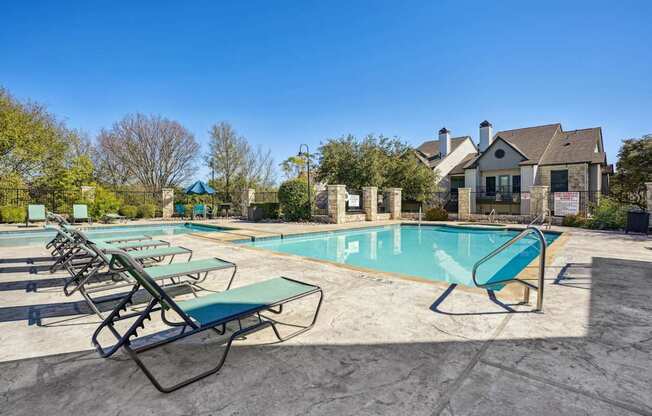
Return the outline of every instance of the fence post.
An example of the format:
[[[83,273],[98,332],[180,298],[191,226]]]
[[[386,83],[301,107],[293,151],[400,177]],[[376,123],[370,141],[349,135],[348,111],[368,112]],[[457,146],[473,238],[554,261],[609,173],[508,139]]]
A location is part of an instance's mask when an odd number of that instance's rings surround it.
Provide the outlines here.
[[[472,211],[472,198],[471,200],[472,192],[472,188],[458,188],[458,220],[466,220],[470,219],[470,215]]]
[[[95,187],[93,186],[81,186],[81,198],[86,201],[93,202],[95,198]]]
[[[255,189],[245,189],[242,191],[241,202],[241,215],[247,217],[248,215],[248,210],[249,206],[255,202]]]
[[[332,223],[340,224],[345,222],[346,210],[346,189],[345,185],[327,185],[328,197],[328,213]]]
[[[366,217],[366,221],[377,221],[377,211],[378,201],[377,196],[378,188],[373,186],[372,186],[362,188],[363,194],[363,207]]]
[[[390,218],[396,220],[401,220],[402,202],[402,188],[390,188],[387,190],[388,194],[388,201],[390,214]]]
[[[530,191],[530,215],[535,217],[544,213],[548,212],[549,194],[549,186],[545,185],[532,185]]]
[[[161,190],[162,194],[161,193],[162,214],[163,218],[171,218],[173,214],[174,210],[174,188],[164,188]]]

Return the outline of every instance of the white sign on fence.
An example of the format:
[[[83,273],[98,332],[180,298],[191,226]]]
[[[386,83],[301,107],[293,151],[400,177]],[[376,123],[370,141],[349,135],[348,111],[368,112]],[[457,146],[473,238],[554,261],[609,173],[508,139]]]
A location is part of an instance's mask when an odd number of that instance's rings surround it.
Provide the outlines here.
[[[560,216],[575,215],[579,213],[579,201],[580,197],[579,192],[554,192],[554,216]]]
[[[360,195],[350,194],[348,196],[348,201],[349,207],[358,208],[360,207]]]

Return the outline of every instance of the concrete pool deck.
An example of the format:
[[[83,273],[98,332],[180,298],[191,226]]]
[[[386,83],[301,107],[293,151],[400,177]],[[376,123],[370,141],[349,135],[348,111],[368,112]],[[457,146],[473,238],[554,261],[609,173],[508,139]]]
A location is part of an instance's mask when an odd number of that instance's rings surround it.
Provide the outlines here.
[[[446,287],[408,280],[238,246],[224,241],[181,235],[166,237],[171,243],[194,249],[196,259],[215,256],[236,262],[239,268],[234,287],[280,274],[322,286],[325,300],[315,328],[283,344],[274,344],[270,331],[259,332],[236,344],[221,372],[167,396],[158,392],[122,352],[103,360],[90,346],[90,336],[100,319],[84,313],[89,310],[80,297],[65,298],[60,288],[65,273],[48,274],[46,251],[37,246],[0,248],[0,415],[67,414],[219,414],[256,415],[351,414],[468,415],[523,414],[652,415],[652,238],[574,229],[565,233],[566,241],[547,267],[544,313],[527,313],[527,308],[513,307],[523,313],[505,313],[482,292],[454,291],[436,312],[430,308]],[[164,375],[191,375],[213,364],[219,354],[221,338],[198,336],[146,354],[145,359]],[[285,234],[355,227],[362,224],[324,225],[229,222],[209,222],[265,234]],[[223,290],[227,275],[218,273],[202,285],[213,290]],[[309,316],[311,305],[305,304],[291,311],[294,317]],[[151,332],[163,329],[156,317]]]

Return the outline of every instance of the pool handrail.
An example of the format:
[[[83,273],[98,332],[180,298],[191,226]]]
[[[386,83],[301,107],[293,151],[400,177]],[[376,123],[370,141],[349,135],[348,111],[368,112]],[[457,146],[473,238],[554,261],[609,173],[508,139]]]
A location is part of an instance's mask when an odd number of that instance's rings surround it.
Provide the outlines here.
[[[542,311],[543,305],[544,278],[545,274],[545,262],[547,243],[542,231],[538,228],[534,226],[529,226],[516,236],[488,254],[474,264],[472,271],[472,278],[475,286],[481,288],[487,288],[501,283],[514,282],[525,285],[524,299],[526,303],[529,299],[529,289],[533,289],[537,291],[537,303],[535,311]],[[539,260],[538,287],[530,283],[515,277],[502,280],[489,282],[482,284],[477,281],[477,270],[479,266],[500,253],[531,233],[534,233],[539,240],[540,247]]]

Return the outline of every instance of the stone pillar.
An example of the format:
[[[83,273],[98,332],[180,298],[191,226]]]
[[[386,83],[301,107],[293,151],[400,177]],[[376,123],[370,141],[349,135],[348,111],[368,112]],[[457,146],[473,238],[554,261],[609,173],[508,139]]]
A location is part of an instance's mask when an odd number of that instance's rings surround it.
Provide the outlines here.
[[[471,210],[472,204],[471,197],[472,193],[472,188],[458,188],[458,220],[466,220],[470,219]]]
[[[94,201],[95,197],[95,187],[93,186],[81,186],[81,196],[82,200],[90,202]]]
[[[328,199],[328,212],[331,222],[337,224],[344,223],[346,214],[346,189],[345,185],[327,185]]]
[[[548,212],[549,202],[549,186],[543,185],[532,185],[530,191],[530,215],[535,217],[544,213]]]
[[[391,219],[397,220],[401,220],[402,202],[402,188],[387,188],[388,196],[388,201],[390,216]]]
[[[371,187],[362,187],[363,195],[363,209],[365,213],[367,221],[377,221],[377,208],[378,204],[377,193],[377,187],[369,186]]]
[[[172,218],[174,211],[174,188],[163,188],[161,192],[162,192],[161,198],[162,210],[162,214],[163,218]]]
[[[650,217],[650,225],[652,228],[652,182],[646,182],[646,191],[647,211],[651,214]]]
[[[243,189],[241,196],[241,215],[247,217],[248,215],[248,210],[249,206],[255,202],[255,189]]]

